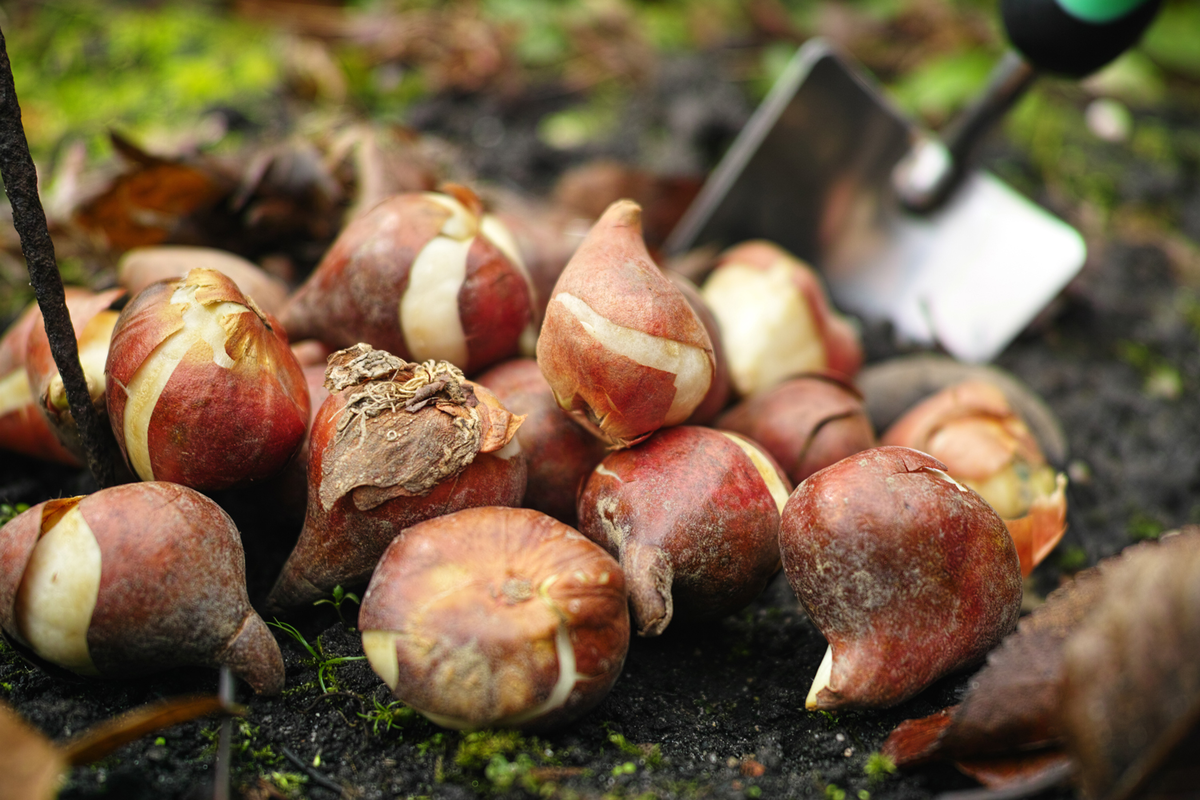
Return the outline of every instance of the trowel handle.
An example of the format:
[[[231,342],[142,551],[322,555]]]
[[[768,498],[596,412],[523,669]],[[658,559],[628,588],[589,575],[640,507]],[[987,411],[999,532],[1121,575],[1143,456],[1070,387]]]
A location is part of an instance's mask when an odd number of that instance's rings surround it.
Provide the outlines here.
[[[898,164],[892,177],[900,201],[912,211],[924,214],[934,210],[948,199],[966,173],[976,147],[990,129],[1018,101],[1041,71],[1080,78],[1102,67],[1136,42],[1154,17],[1162,0],[1002,0],[1001,13],[1013,47],[994,69],[984,92],[944,129],[940,138],[926,136],[916,142],[908,155]]]
[[[1075,77],[1083,77],[1103,67],[1135,43],[1153,19],[1162,0],[1001,0],[1001,14],[1009,40],[1031,64],[1041,71]]]

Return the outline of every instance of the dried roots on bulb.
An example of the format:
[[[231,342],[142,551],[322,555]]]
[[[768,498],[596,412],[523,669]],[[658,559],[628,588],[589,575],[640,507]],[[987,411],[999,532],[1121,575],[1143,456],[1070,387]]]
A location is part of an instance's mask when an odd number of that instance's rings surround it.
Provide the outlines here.
[[[308,471],[308,498],[304,529],[268,601],[278,611],[315,599],[334,586],[365,582],[387,545],[401,530],[419,521],[469,507],[489,505],[516,506],[525,492],[527,466],[515,436],[523,418],[509,413],[489,390],[465,379],[461,370],[446,361],[411,362],[361,343],[330,356],[325,385],[330,394],[318,413],[311,432]]]

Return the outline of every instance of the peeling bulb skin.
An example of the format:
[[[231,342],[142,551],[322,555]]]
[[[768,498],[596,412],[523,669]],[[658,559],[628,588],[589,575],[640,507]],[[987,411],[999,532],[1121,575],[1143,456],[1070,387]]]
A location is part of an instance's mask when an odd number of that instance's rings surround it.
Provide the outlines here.
[[[79,357],[91,399],[98,412],[104,415],[106,385],[104,368],[112,330],[118,315],[109,308],[124,296],[124,289],[113,289],[98,293],[76,288],[66,294],[68,307],[76,337]],[[50,429],[66,449],[82,461],[84,452],[75,421],[71,414],[62,382],[39,310],[29,333],[24,356],[25,372],[37,407]]]
[[[1014,410],[1000,387],[983,379],[957,382],[917,404],[897,420],[882,437],[883,444],[906,446],[921,450],[946,463],[949,474],[978,493],[995,508],[1009,528],[1021,560],[1022,572],[1025,576],[1052,551],[1066,531],[1066,477],[1047,464],[1038,441],[1022,418]]]
[[[441,726],[458,729],[511,727],[540,732],[563,726],[592,708],[606,696],[622,669],[629,642],[629,621],[625,584],[618,563],[568,526],[534,510],[493,507],[464,510],[415,525],[391,543],[374,573],[359,610],[359,625],[370,664],[399,698]]]
[[[307,281],[296,291],[281,317],[294,336],[316,338],[340,349],[364,342],[408,360],[447,360],[470,374],[515,354],[535,312],[532,285],[521,264],[511,258],[512,239],[497,221],[485,222],[480,201],[469,188],[449,184],[440,192],[415,192],[392,196],[348,224]]]
[[[184,280],[154,284],[137,296],[122,312],[114,331],[105,370],[109,380],[108,412],[118,444],[134,472],[143,480],[167,480],[211,492],[277,474],[301,447],[310,417],[309,394],[304,375],[280,323],[259,310],[225,275],[209,270],[192,270]]]
[[[701,294],[717,319],[729,357],[733,386],[744,397],[765,390],[794,375],[829,369],[846,379],[853,379],[865,359],[858,329],[833,309],[818,276],[808,265],[772,243],[751,240],[724,251],[701,288]]]
[[[487,388],[464,379],[461,372],[446,362],[412,363],[362,344],[331,355],[325,385],[331,392],[314,419],[309,447],[307,507],[302,532],[267,600],[267,613],[279,615],[317,599],[337,586],[359,586],[367,582],[380,556],[398,532],[422,521],[473,506],[519,506],[526,489],[528,465],[516,437],[524,418],[509,412]]]
[[[831,662],[829,678],[809,698],[820,709],[888,707],[908,699],[942,676],[978,661],[1016,626],[1023,588],[1015,546],[998,515],[978,494],[944,476],[945,465],[918,451],[899,447],[880,447],[860,452],[810,476],[791,495],[784,510],[780,533],[783,566],[789,581],[809,616],[830,643]]]
[[[275,640],[248,601],[240,536],[232,521],[213,501],[186,487],[158,481],[113,487],[82,498],[47,502],[30,509],[5,526],[0,542],[0,624],[5,634],[31,649],[42,661],[86,675],[126,678],[186,665],[227,666],[259,693],[278,694],[285,680],[282,658]],[[67,602],[75,606],[70,618],[86,621],[84,640],[72,639],[74,651],[87,657],[66,657],[41,645],[46,636],[34,629],[53,617],[63,620]],[[65,533],[89,536],[96,549],[93,557],[85,547],[45,550],[42,544]],[[39,573],[70,582],[57,588],[53,599],[31,588]],[[55,609],[33,607],[54,599]],[[38,563],[48,557],[55,563]]]
[[[578,497],[579,530],[621,561],[630,589],[632,610],[639,635],[659,636],[674,619],[701,620],[738,610],[754,599],[779,566],[778,539],[780,510],[791,485],[770,457],[754,444],[738,436],[694,425],[663,429],[639,446],[611,453],[590,474]]]
[[[537,345],[537,360],[560,406],[588,430],[614,448],[631,447],[661,427],[683,423],[707,397],[717,370],[711,339],[683,292],[662,274],[650,258],[641,235],[640,207],[631,201],[617,201],[597,221],[560,276],[548,306]]]

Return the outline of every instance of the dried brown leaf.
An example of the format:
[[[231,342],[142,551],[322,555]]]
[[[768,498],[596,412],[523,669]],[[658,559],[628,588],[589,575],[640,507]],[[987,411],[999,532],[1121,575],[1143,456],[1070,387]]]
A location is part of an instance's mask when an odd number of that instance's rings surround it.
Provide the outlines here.
[[[1065,647],[1061,715],[1069,751],[1078,763],[1083,788],[1088,797],[1121,800],[1128,798],[1183,797],[1179,790],[1185,788],[1189,797],[1200,783],[1200,528],[1192,528],[1130,549],[1108,573],[1100,603]]]
[[[44,800],[56,796],[61,777],[67,766],[64,756],[50,741],[23,721],[7,704],[0,702],[0,742],[5,743],[0,749],[0,796],[33,800]]]
[[[202,163],[190,164],[149,154],[116,134],[112,134],[113,145],[131,167],[118,176],[106,190],[77,209],[74,219],[81,227],[104,238],[110,248],[121,251],[140,246],[159,244],[168,240],[188,216],[211,208],[229,191],[224,175]]]

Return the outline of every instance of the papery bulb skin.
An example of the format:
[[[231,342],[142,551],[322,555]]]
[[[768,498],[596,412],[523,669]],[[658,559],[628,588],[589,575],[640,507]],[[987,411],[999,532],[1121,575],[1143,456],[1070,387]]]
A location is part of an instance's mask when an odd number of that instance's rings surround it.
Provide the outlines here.
[[[667,279],[650,258],[641,235],[641,208],[631,201],[619,201],[609,207],[578,248],[557,282],[537,344],[537,360],[561,407],[573,415],[578,422],[613,448],[627,447],[648,438],[658,428],[685,423],[709,392],[716,370],[712,344],[704,326],[677,286]]]
[[[754,443],[738,435],[696,426],[681,426],[661,430],[639,445],[611,453],[592,472],[579,494],[579,530],[619,560],[629,585],[635,627],[640,636],[660,635],[675,617],[694,621],[736,611],[752,601],[779,567],[778,543],[780,514],[792,487],[774,461]]]
[[[978,494],[949,477],[942,463],[923,453],[903,447],[880,447],[858,453],[812,475],[796,488],[784,508],[780,534],[782,561],[789,583],[830,646],[807,697],[807,707],[827,710],[888,707],[907,700],[944,675],[977,662],[1015,628],[1021,605],[1022,583],[1017,553],[1000,517]]]
[[[151,284],[163,280],[178,280],[184,278],[191,269],[198,268],[215,270],[231,278],[241,291],[269,314],[278,315],[288,300],[289,290],[286,283],[247,260],[235,254],[214,248],[179,245],[160,245],[133,248],[125,253],[119,260],[117,280],[131,295],[135,295]]]
[[[877,446],[875,432],[861,396],[853,386],[830,372],[797,376],[740,402],[718,418],[716,427],[738,432],[761,444],[785,470],[790,480],[796,485],[815,472],[853,454]]]
[[[576,497],[582,481],[604,457],[607,451],[602,442],[578,425],[556,402],[552,392],[535,360],[526,358],[502,362],[476,377],[476,382],[490,389],[509,411],[526,417],[516,434],[528,464],[528,481],[522,506],[539,510],[571,526],[576,521]]]
[[[280,651],[267,626],[248,602],[241,537],[232,520],[214,501],[186,487],[161,481],[116,486],[88,496],[48,501],[27,510],[0,529],[0,623],[6,636],[36,660],[85,676],[126,678],[186,665],[227,666],[262,694],[278,694],[284,686],[284,668]]]
[[[509,413],[489,390],[464,379],[460,370],[446,362],[411,363],[365,344],[334,353],[327,368],[326,386],[331,393],[318,412],[309,443],[307,509],[301,535],[267,600],[268,613],[278,614],[314,601],[337,587],[364,585],[390,541],[404,529],[427,519],[475,506],[519,506],[526,489],[527,464],[515,435],[524,418]]]
[[[1060,541],[1066,529],[1066,476],[1047,464],[1035,435],[1011,406],[1000,388],[982,379],[953,384],[913,407],[887,430],[881,440],[883,444],[913,447],[946,463],[949,475],[978,492],[1000,514],[1015,542],[1024,575],[1029,575]]]
[[[220,490],[277,474],[300,447],[307,429],[310,407],[304,376],[279,322],[258,308],[227,276],[212,270],[195,269],[182,280],[154,283],[133,299],[121,313],[114,330],[107,362],[109,418],[119,446],[134,473],[143,480],[167,480],[204,491]]]
[[[606,696],[620,674],[629,643],[629,616],[623,571],[607,553],[569,527],[533,509],[473,508],[423,522],[407,529],[387,547],[363,597],[358,622],[369,663],[398,698],[441,726],[455,729],[502,728],[542,731],[562,727],[593,708]]]
[[[0,449],[71,466],[81,466],[81,461],[62,445],[37,406],[25,366],[27,345],[34,326],[40,323],[41,316],[36,303],[30,305],[4,333],[0,341]],[[64,287],[68,298],[77,290],[73,287]]]
[[[362,342],[412,361],[447,360],[468,374],[518,353],[522,337],[530,337],[534,301],[531,285],[513,237],[497,219],[484,213],[478,198],[466,186],[446,185],[443,191],[396,194],[348,224],[313,273],[294,295],[281,316],[292,336],[316,338],[334,347],[344,348]]]
[[[735,390],[744,397],[760,392],[794,375],[829,370],[851,380],[863,364],[864,354],[857,329],[831,306],[821,282],[811,267],[772,243],[752,240],[724,251],[700,291],[719,323]]]

